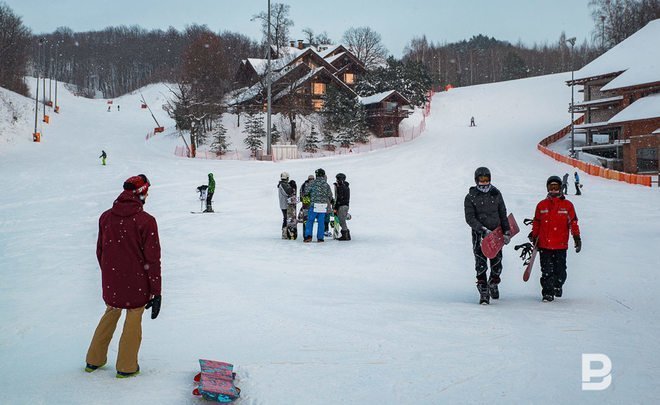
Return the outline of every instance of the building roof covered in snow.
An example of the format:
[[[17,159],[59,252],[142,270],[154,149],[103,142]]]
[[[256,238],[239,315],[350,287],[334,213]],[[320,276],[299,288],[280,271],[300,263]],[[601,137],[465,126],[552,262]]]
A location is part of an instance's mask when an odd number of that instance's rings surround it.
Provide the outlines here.
[[[610,124],[631,121],[660,118],[660,93],[656,93],[639,99],[637,100],[614,116],[607,122]]]

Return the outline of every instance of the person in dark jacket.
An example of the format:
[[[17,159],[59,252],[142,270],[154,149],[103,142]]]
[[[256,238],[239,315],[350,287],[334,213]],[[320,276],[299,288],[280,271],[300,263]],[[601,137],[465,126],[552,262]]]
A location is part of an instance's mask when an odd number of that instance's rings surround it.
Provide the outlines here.
[[[501,192],[491,184],[491,173],[487,167],[478,167],[475,172],[474,178],[476,185],[470,188],[464,200],[465,219],[472,231],[472,240],[477,282],[477,288],[480,294],[480,303],[488,305],[490,298],[499,299],[499,291],[498,286],[501,280],[502,264],[502,254],[501,250],[490,262],[490,277],[487,276],[487,259],[481,250],[481,240],[500,225],[504,234],[505,245],[510,242],[510,228],[507,217],[506,207]]]
[[[562,179],[562,183],[561,187],[562,189],[561,191],[564,195],[568,194],[568,182],[569,174],[567,173],[565,173]]]
[[[214,212],[212,206],[212,197],[213,197],[216,185],[213,174],[212,173],[208,173],[208,185],[207,192],[206,205],[206,209],[202,212]]]
[[[316,218],[318,220],[317,233],[317,242],[324,242],[325,223],[325,219],[328,207],[331,207],[332,195],[332,191],[328,183],[324,169],[320,168],[315,171],[316,178],[306,190],[310,198],[310,207],[308,211],[308,220],[305,227],[304,240],[307,243],[312,241],[313,225]]]
[[[138,356],[142,331],[141,323],[143,311],[152,307],[151,319],[156,319],[160,311],[161,299],[161,252],[156,219],[144,211],[143,206],[147,197],[150,184],[146,176],[142,174],[127,179],[123,186],[124,190],[113,203],[113,207],[102,214],[100,218],[96,254],[101,271],[103,299],[107,307],[96,329],[87,353],[85,371],[92,372],[101,367],[107,362],[107,351],[122,311],[126,309],[126,316],[120,341],[116,363],[117,377],[121,378],[133,376],[139,373]]]
[[[563,285],[566,280],[566,256],[568,247],[569,231],[573,236],[576,254],[581,251],[581,239],[577,216],[573,204],[567,200],[561,191],[562,180],[557,176],[552,176],[546,181],[547,197],[537,204],[534,217],[532,230],[529,235],[529,239],[535,244],[540,254],[541,270],[541,282],[543,301],[549,302],[563,295]]]
[[[349,184],[346,180],[346,175],[342,173],[338,173],[336,176],[336,181],[334,184],[335,194],[334,211],[338,217],[341,228],[341,237],[337,240],[346,241],[350,241],[351,239],[350,231],[347,226],[347,218],[349,209],[350,195],[350,191]]]
[[[106,153],[103,149],[102,152],[100,156],[98,157],[102,159],[102,165],[106,165],[107,154]]]

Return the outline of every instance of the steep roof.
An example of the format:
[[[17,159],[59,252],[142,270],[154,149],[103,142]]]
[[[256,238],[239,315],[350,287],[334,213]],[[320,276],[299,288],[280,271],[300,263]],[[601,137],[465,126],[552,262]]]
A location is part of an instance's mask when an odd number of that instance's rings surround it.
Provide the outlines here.
[[[379,93],[366,97],[360,98],[360,103],[364,105],[368,105],[372,104],[379,103],[393,96],[401,101],[405,104],[410,104],[410,101],[408,100],[402,95],[395,90],[390,90],[383,92]]]
[[[641,72],[652,73],[654,65],[656,82],[660,73],[660,47],[657,42],[660,37],[660,18],[650,22],[644,27],[614,47],[579,70],[574,75],[574,80],[580,80],[615,74],[621,72],[626,72],[619,77],[619,83],[623,83],[627,86],[646,83],[646,75],[636,76]],[[630,74],[626,74],[630,68],[635,68]],[[615,83],[612,88],[619,87],[620,84]]]

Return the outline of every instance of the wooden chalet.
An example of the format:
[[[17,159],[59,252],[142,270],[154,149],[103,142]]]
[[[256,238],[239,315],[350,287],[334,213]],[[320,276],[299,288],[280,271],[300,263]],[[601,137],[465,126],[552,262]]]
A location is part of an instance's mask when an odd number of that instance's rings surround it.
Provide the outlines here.
[[[399,125],[403,119],[407,118],[412,110],[410,101],[395,90],[390,90],[367,97],[361,98],[360,102],[365,106],[367,115],[367,123],[369,127],[377,137],[399,137]]]
[[[583,86],[584,101],[578,102],[568,108],[577,113],[584,113],[585,123],[575,126],[575,134],[585,134],[586,143],[576,150],[594,155],[606,167],[631,173],[658,173],[660,169],[658,158],[660,150],[660,48],[656,44],[660,34],[660,18],[652,22],[575,73],[574,79],[566,84]]]

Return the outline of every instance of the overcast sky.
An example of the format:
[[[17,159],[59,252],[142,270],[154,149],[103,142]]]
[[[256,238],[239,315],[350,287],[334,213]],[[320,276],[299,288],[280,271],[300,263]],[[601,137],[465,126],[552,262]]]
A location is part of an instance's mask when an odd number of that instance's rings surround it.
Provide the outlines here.
[[[291,5],[291,17],[295,24],[291,31],[291,39],[302,39],[302,28],[310,27],[316,32],[326,31],[334,42],[339,42],[344,31],[351,27],[368,26],[381,34],[384,44],[392,55],[400,57],[405,47],[413,37],[425,34],[430,42],[455,42],[480,34],[515,43],[519,40],[528,45],[556,42],[563,30],[568,37],[576,36],[579,43],[589,38],[594,25],[587,5],[589,0],[326,0],[284,0],[280,2]],[[261,36],[258,22],[249,21],[253,15],[267,8],[267,0],[0,0],[8,5],[34,33],[48,33],[63,25],[75,31],[100,30],[108,26],[137,25],[147,29],[166,29],[171,26],[180,30],[191,24],[204,24],[216,32],[227,30],[241,33],[258,40]]]

